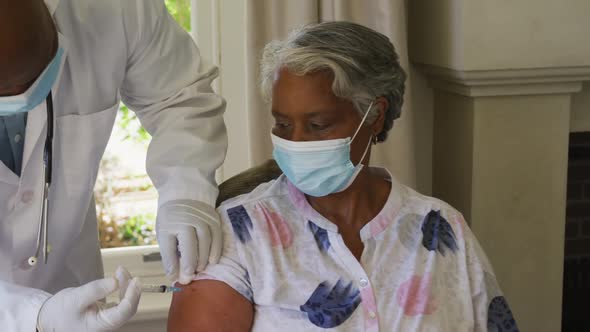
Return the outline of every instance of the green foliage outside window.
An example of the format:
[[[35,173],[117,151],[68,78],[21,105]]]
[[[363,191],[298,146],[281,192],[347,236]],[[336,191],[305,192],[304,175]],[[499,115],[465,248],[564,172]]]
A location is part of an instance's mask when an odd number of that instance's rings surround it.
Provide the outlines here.
[[[137,215],[130,218],[119,229],[120,238],[129,245],[146,245],[155,243],[155,231],[153,221],[156,216],[149,214],[145,215]]]
[[[166,0],[165,2],[169,12],[180,25],[187,31],[191,31],[191,11],[190,0]]]

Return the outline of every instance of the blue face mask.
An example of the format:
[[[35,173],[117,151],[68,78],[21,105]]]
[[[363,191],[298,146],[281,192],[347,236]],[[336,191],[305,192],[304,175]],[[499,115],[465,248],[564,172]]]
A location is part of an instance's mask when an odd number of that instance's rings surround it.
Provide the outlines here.
[[[271,133],[271,137],[274,147],[273,156],[280,168],[292,184],[305,194],[316,197],[322,197],[334,193],[344,191],[352,184],[363,167],[361,163],[355,166],[350,159],[350,145],[363,125],[371,108],[372,102],[353,137],[348,138],[317,141],[304,141],[300,142],[285,140]],[[370,140],[360,161],[362,161],[368,151],[371,142]]]
[[[21,113],[26,113],[32,110],[46,99],[54,85],[60,72],[62,63],[63,49],[59,48],[54,58],[29,89],[22,94],[14,96],[0,97],[0,116],[6,116],[15,115]]]

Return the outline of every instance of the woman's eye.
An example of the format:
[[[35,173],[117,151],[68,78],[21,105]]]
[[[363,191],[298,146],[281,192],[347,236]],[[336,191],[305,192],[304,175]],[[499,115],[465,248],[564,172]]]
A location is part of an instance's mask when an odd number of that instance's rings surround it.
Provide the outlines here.
[[[278,122],[274,124],[275,128],[282,129],[286,128],[290,125],[286,123],[282,123]]]
[[[310,126],[313,130],[323,130],[327,129],[330,125],[329,124],[319,123],[311,123]]]

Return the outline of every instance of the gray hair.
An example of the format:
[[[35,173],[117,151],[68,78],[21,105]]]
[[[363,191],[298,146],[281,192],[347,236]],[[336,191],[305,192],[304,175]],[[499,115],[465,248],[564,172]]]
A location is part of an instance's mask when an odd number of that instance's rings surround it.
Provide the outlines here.
[[[325,71],[330,72],[333,76],[332,90],[336,96],[350,100],[362,117],[372,102],[379,97],[385,97],[390,104],[385,113],[385,121],[383,131],[377,135],[377,141],[381,142],[386,139],[395,119],[399,118],[403,102],[406,75],[399,62],[399,58],[390,40],[384,35],[366,27],[348,22],[325,22],[323,23],[307,25],[295,30],[283,41],[273,41],[267,44],[263,52],[261,64],[261,85],[263,96],[268,102],[271,98],[272,85],[279,69],[285,68],[294,74],[299,75]],[[377,113],[368,115],[369,124],[376,119]]]

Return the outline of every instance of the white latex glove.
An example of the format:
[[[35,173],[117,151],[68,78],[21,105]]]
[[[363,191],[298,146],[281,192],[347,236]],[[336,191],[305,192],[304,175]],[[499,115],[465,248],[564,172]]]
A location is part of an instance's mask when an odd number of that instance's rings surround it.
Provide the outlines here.
[[[141,286],[137,278],[131,279],[131,275],[124,268],[119,267],[116,273],[117,278],[106,278],[97,280],[75,288],[64,289],[48,299],[42,306],[38,317],[37,328],[40,332],[85,331],[99,332],[116,330],[133,317],[137,310],[141,294]],[[119,289],[120,300],[119,304],[106,308],[98,302]]]
[[[156,224],[157,239],[159,244],[164,268],[167,275],[171,281],[177,281],[184,285],[190,283],[198,272],[203,271],[208,263],[215,264],[219,261],[222,247],[222,237],[219,216],[212,206],[198,201],[184,200],[178,200],[165,203],[159,209]]]

